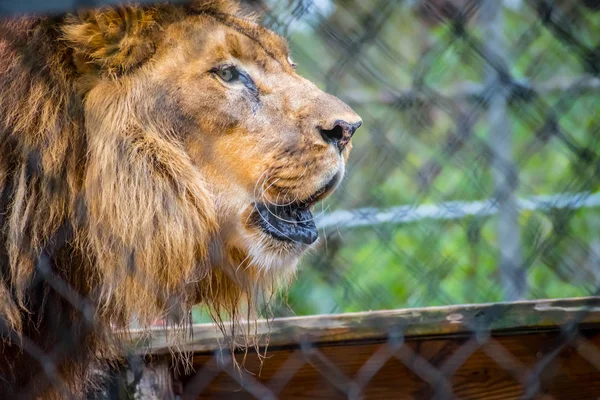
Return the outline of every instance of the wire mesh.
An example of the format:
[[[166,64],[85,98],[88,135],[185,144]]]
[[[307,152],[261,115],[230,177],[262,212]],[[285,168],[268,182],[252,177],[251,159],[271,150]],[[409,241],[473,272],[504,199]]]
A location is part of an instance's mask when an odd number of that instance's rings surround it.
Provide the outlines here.
[[[266,1],[246,2],[262,15],[262,23],[288,38],[299,72],[352,106],[365,121],[363,130],[357,135],[343,186],[317,210],[321,241],[302,264],[297,280],[274,311],[276,317],[518,300],[596,296],[600,288],[600,158],[600,124],[597,116],[600,103],[600,6],[597,1],[502,0],[415,0],[407,1],[310,0]],[[304,364],[310,364],[346,398],[360,398],[372,378],[392,359],[399,361],[431,387],[430,399],[456,399],[450,379],[476,350],[482,350],[521,384],[523,399],[545,395],[539,377],[566,347],[572,348],[600,370],[600,350],[579,331],[579,324],[591,309],[586,308],[562,326],[558,343],[531,365],[523,365],[490,334],[491,322],[502,315],[488,315],[489,323],[469,327],[470,336],[440,366],[405,344],[404,327],[384,333],[388,339],[350,377],[311,342],[301,342],[278,373],[268,382],[230,368],[232,355],[219,351],[205,368],[197,370],[177,396],[196,398],[221,373],[229,374],[254,398],[275,399]],[[60,12],[83,6],[106,5],[110,1],[58,1],[48,2],[0,2],[2,15],[24,12]],[[53,361],[79,346],[70,342],[49,356],[24,338],[20,344],[66,398],[71,395],[57,377]],[[89,302],[63,283],[46,261],[39,270],[52,287],[93,322]],[[121,392],[106,388],[95,394],[103,398],[121,398]],[[192,314],[195,322],[204,321],[200,307]]]
[[[296,55],[307,74],[350,103],[370,123],[357,142],[344,187],[327,206],[320,222],[326,239],[292,292],[292,309],[307,313],[392,308],[399,305],[420,306],[595,294],[598,250],[595,237],[595,206],[597,149],[595,106],[597,92],[595,22],[596,14],[583,4],[562,4],[558,2],[425,2],[390,4],[344,2],[326,10],[314,4],[302,22],[311,25],[290,36]],[[318,299],[309,307],[303,292],[310,290]],[[324,48],[315,47],[314,31]],[[583,219],[591,230],[579,229]],[[330,301],[322,301],[323,291]]]

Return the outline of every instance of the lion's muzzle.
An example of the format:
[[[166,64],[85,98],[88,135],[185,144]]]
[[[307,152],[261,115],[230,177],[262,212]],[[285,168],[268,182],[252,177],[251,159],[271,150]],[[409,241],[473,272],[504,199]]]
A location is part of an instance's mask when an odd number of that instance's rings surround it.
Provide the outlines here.
[[[250,223],[260,228],[262,232],[279,241],[300,244],[308,246],[314,243],[318,237],[318,233],[311,210],[312,206],[330,194],[339,183],[343,174],[339,173],[329,180],[329,182],[307,198],[282,204],[276,204],[267,200],[263,202],[253,204],[254,209],[250,218]]]

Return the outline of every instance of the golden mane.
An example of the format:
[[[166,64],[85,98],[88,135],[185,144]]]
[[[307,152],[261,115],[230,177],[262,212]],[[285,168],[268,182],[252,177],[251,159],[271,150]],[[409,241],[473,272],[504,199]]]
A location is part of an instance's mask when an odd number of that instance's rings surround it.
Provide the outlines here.
[[[250,281],[240,282],[211,266],[212,260],[223,255],[209,254],[216,227],[215,215],[203,182],[199,182],[188,155],[182,149],[149,127],[124,119],[119,108],[97,111],[112,113],[113,126],[103,127],[102,137],[88,135],[86,117],[82,106],[86,93],[74,80],[76,68],[96,68],[106,75],[119,75],[140,64],[154,52],[153,41],[148,39],[161,25],[187,11],[180,8],[157,7],[146,9],[128,6],[67,16],[63,21],[57,18],[8,20],[0,25],[0,90],[3,94],[0,110],[0,236],[4,245],[0,250],[0,264],[3,276],[0,286],[0,318],[4,323],[4,341],[18,344],[23,336],[34,341],[47,323],[43,317],[50,309],[71,314],[59,329],[82,329],[79,345],[111,353],[110,326],[126,327],[134,318],[142,327],[165,317],[184,323],[191,304],[203,302],[218,321],[224,312],[234,319],[241,301],[264,291]],[[189,9],[202,14],[229,14],[238,12],[236,5],[228,1],[205,1],[193,4]],[[4,351],[5,366],[11,366],[13,354]],[[265,273],[265,289],[273,287],[273,280]],[[14,366],[11,371],[1,368],[4,375],[19,374]],[[125,128],[131,133],[125,138],[115,134]],[[72,375],[72,369],[67,363],[62,375]],[[190,292],[187,287],[199,283],[198,289]],[[119,30],[125,20],[129,30]],[[252,310],[255,302],[244,302]]]

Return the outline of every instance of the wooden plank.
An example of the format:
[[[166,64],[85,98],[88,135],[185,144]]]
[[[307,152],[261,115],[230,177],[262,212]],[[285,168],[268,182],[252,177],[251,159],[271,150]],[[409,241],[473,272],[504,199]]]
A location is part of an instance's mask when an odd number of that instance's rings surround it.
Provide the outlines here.
[[[266,321],[262,320],[250,326],[250,332],[257,332],[259,345],[281,346],[294,344],[305,341],[316,343],[336,342],[354,340],[377,340],[399,332],[406,336],[429,336],[455,334],[476,330],[493,331],[516,329],[524,331],[565,325],[572,322],[591,323],[600,323],[600,297],[587,297],[570,299],[515,302],[407,309],[287,318]],[[176,344],[179,350],[189,352],[212,351],[223,347],[223,335],[214,324],[199,324],[192,327],[191,338]],[[156,328],[149,331],[134,331],[127,339],[131,345],[143,352],[150,351],[155,354],[165,354],[173,343],[174,332],[160,328]],[[247,325],[243,325],[237,332],[248,330]]]
[[[227,368],[224,373],[215,362],[215,355],[198,353],[192,360],[197,374],[184,377],[184,399],[244,399],[267,398],[292,399],[446,399],[508,400],[524,398],[546,400],[597,400],[600,395],[600,334],[596,331],[583,331],[579,339],[571,339],[565,347],[565,337],[558,331],[528,334],[494,336],[492,340],[479,344],[471,338],[407,339],[403,346],[395,347],[385,343],[347,343],[343,345],[325,344],[310,350],[293,347],[271,348],[262,365],[255,353],[249,354],[244,365],[248,372]]]

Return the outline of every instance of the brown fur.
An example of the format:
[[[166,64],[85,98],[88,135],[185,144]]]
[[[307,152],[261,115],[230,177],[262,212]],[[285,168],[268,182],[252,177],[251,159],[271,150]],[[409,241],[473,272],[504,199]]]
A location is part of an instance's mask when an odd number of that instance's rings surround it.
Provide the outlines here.
[[[0,319],[4,344],[0,366],[0,396],[60,397],[67,392],[81,394],[85,390],[87,366],[94,354],[117,358],[122,352],[113,333],[115,327],[126,328],[133,319],[143,328],[166,316],[180,323],[193,304],[204,303],[218,321],[225,314],[235,321],[241,311],[253,318],[256,304],[289,278],[306,246],[269,239],[248,221],[257,199],[280,203],[309,197],[331,178],[341,179],[349,145],[340,157],[336,149],[323,141],[317,128],[329,129],[336,120],[357,121],[358,117],[347,106],[297,75],[289,62],[285,40],[240,15],[234,2],[222,1],[198,1],[188,6],[163,5],[151,7],[125,6],[50,18],[24,18],[0,22],[0,271]],[[209,70],[222,62],[234,62],[248,71],[256,85],[257,93],[223,82]]]

